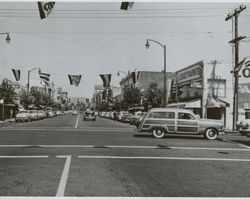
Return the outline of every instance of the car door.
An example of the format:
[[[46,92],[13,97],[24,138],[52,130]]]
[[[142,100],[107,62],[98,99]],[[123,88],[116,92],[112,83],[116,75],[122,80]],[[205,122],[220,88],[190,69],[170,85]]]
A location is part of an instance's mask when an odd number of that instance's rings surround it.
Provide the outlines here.
[[[181,112],[181,111],[177,113],[177,133],[198,133],[198,122],[196,118],[191,113]]]

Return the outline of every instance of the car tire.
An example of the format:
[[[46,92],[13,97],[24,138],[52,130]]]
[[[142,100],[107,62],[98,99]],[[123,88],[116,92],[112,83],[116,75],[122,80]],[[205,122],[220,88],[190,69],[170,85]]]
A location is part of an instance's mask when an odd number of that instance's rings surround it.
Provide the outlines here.
[[[165,135],[165,130],[161,128],[154,128],[152,131],[153,136],[156,138],[160,139],[164,137]]]
[[[205,138],[209,140],[213,140],[217,139],[218,135],[218,131],[216,129],[212,128],[208,128],[207,130],[206,128],[205,135],[204,133]]]

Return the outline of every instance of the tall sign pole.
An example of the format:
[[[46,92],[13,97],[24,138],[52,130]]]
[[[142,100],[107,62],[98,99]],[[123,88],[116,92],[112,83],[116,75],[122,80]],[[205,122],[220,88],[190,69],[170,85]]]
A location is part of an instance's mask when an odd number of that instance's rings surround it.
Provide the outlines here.
[[[242,11],[246,9],[246,6],[241,5],[239,8],[235,9],[233,13],[228,15],[225,20],[226,21],[233,18],[234,16],[234,30],[235,34],[234,35],[234,39],[228,42],[234,44],[235,52],[235,64],[234,69],[236,68],[239,63],[239,41],[242,39],[244,39],[244,37],[239,37],[238,34],[238,19],[239,15]],[[235,70],[233,70],[235,82],[234,84],[234,88],[233,105],[233,124],[232,126],[234,131],[235,129],[235,125],[238,120],[238,93],[239,71]]]

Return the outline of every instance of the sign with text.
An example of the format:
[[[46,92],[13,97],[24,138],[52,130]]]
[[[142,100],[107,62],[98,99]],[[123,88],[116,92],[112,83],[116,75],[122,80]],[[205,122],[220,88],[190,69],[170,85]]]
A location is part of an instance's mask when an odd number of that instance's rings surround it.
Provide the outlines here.
[[[204,63],[201,61],[197,63],[183,69],[176,72],[177,82],[179,85],[187,82],[188,83],[193,82],[195,80],[201,80],[203,77],[203,69]]]

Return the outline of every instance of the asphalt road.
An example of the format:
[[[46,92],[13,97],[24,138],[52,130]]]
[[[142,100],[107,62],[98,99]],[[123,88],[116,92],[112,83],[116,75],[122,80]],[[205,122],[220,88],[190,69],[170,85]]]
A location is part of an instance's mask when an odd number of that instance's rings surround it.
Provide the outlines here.
[[[250,138],[237,135],[229,135],[221,136],[218,140],[210,141],[204,139],[200,136],[186,136],[175,135],[167,136],[163,139],[155,139],[151,135],[134,133],[133,126],[98,117],[96,121],[82,121],[82,115],[65,115],[57,117],[28,123],[20,123],[0,129],[0,196],[97,196],[160,197],[250,197]]]

